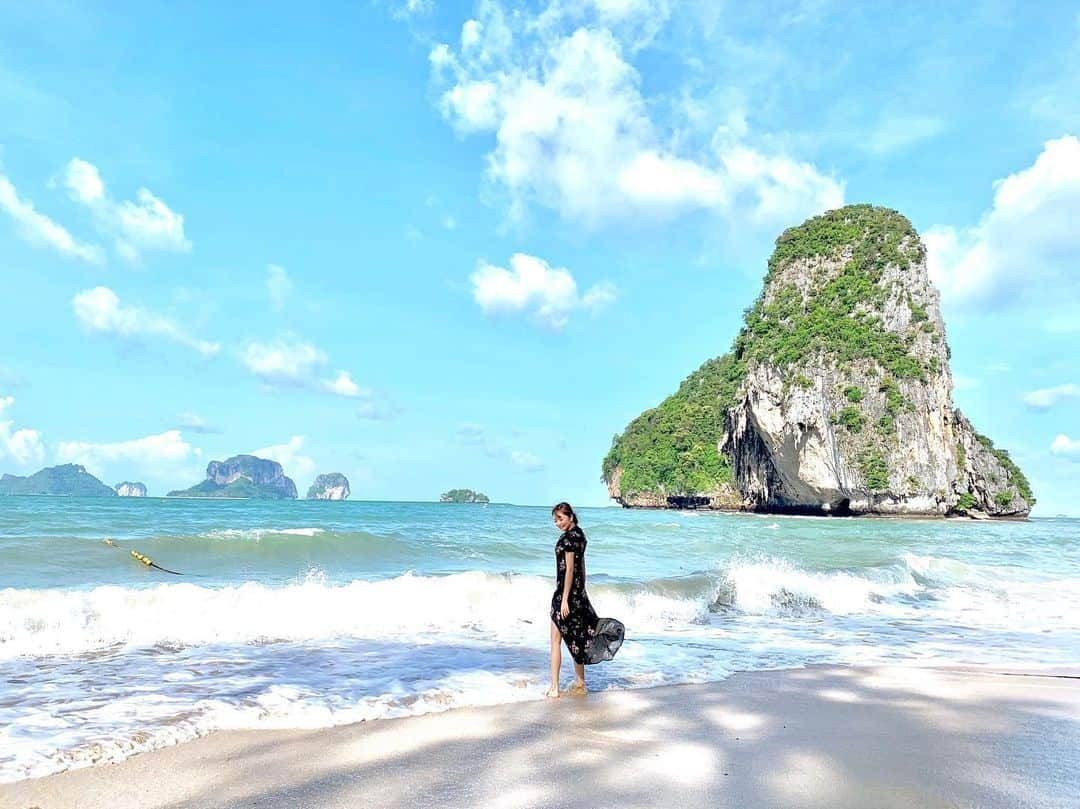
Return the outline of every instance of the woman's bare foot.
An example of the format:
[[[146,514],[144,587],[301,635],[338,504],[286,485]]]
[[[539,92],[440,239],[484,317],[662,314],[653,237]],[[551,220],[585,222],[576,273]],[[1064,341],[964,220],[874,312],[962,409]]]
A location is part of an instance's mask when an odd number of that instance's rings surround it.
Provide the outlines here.
[[[567,689],[567,693],[578,695],[583,695],[588,693],[586,684],[582,681],[576,681]]]
[[[560,698],[560,693],[557,687],[552,687],[546,692],[545,696],[548,698]]]

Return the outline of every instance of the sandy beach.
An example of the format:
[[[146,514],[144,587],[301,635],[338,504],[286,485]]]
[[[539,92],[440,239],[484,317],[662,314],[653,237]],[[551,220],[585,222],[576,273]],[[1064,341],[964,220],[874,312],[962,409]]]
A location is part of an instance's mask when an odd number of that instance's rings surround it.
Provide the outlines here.
[[[0,805],[14,809],[82,807],[676,807],[1074,807],[1080,794],[1080,679],[1067,674],[897,667],[855,668],[828,666],[794,670],[741,673],[718,683],[608,692],[545,702],[517,703],[306,731],[230,731],[137,756],[119,764],[98,766],[0,786]]]

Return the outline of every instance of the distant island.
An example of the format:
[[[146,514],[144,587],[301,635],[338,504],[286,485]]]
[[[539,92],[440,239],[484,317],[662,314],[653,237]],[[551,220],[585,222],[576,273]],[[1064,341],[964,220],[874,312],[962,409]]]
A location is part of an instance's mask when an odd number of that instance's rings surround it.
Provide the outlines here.
[[[342,473],[334,472],[335,473],[320,474],[316,479],[307,492],[307,500],[345,500],[350,496],[351,492],[348,480]]]
[[[452,489],[440,495],[440,502],[461,503],[481,503],[486,504],[490,502],[488,497],[482,493],[476,492],[470,489]]]
[[[297,499],[297,490],[294,482],[283,473],[282,465],[274,461],[243,454],[231,457],[224,461],[212,461],[208,464],[205,480],[185,490],[175,490],[168,493],[169,497],[217,498],[271,499]]]
[[[83,465],[76,464],[67,464],[53,467],[45,468],[29,476],[19,476],[8,474],[0,475],[0,495],[40,495],[94,497],[115,497],[118,493],[88,472]]]
[[[117,484],[114,488],[118,496],[125,497],[147,497],[147,490],[145,484],[138,482],[130,482],[126,481]]]
[[[832,515],[883,514],[920,516],[1027,517],[1035,501],[1029,482],[1007,452],[979,433],[951,401],[953,383],[938,293],[928,277],[925,246],[909,220],[894,210],[866,205],[851,205],[813,218],[782,233],[768,262],[762,293],[745,313],[743,326],[728,353],[703,363],[669,398],[638,416],[614,440],[601,468],[610,496],[626,507],[697,508]]]

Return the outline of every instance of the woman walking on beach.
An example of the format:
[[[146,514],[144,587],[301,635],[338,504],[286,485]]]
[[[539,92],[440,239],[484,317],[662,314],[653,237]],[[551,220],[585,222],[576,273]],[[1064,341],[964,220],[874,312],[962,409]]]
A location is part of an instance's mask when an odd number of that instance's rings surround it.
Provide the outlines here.
[[[586,578],[584,557],[587,541],[570,504],[561,501],[551,510],[554,525],[562,532],[555,546],[556,568],[556,587],[551,604],[551,689],[546,693],[548,697],[559,697],[559,674],[562,660],[561,643],[565,642],[574,662],[575,680],[568,692],[586,694],[585,665],[611,659],[623,641],[623,625],[615,619],[599,619],[591,604],[585,589]]]

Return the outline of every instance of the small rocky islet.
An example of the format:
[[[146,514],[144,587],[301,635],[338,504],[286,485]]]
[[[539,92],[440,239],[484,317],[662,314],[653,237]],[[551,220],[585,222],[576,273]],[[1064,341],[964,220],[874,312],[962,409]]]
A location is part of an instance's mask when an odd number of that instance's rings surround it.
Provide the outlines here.
[[[336,472],[319,475],[309,489],[307,493],[307,500],[345,500],[350,496],[351,492],[348,480],[344,474]]]
[[[144,483],[125,481],[115,485],[114,489],[117,495],[123,497],[147,497],[147,489]]]
[[[925,247],[909,220],[893,209],[854,204],[813,218],[782,233],[769,260],[762,293],[745,313],[744,324],[728,353],[703,363],[670,397],[633,420],[614,440],[601,468],[610,495],[624,507],[687,508],[832,515],[971,516],[1026,518],[1035,502],[1029,483],[1012,459],[953,406],[949,351],[937,291],[928,278]]]
[[[466,488],[457,488],[446,491],[440,495],[439,502],[448,503],[477,503],[486,504],[490,502],[488,496],[482,493]]]

